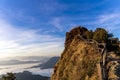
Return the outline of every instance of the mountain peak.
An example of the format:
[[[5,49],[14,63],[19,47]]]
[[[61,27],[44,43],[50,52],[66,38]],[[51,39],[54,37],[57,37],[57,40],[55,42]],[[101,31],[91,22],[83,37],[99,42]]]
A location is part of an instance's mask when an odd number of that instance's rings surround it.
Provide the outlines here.
[[[65,43],[65,47],[69,46],[69,45],[72,41],[76,35],[80,35],[84,37],[85,36],[85,32],[88,31],[87,28],[80,26],[78,27],[73,28],[70,32],[66,32],[66,38]]]
[[[118,46],[119,44],[117,40],[115,43],[112,43],[108,36],[109,34],[106,30],[101,28],[97,28],[94,32],[84,27],[79,26],[71,30],[71,31],[66,33],[65,48],[59,60],[55,66],[54,68],[54,72],[52,76],[51,75],[51,80],[100,80],[108,80],[117,78],[117,80],[119,80],[119,74],[115,74],[116,72],[118,73],[120,68],[119,69],[120,65],[119,63],[120,59],[119,50],[120,49]],[[111,49],[111,47],[116,47],[115,49]],[[115,57],[112,55],[116,55],[117,57],[117,58]],[[115,65],[114,66],[111,64],[115,63]],[[116,75],[114,76],[110,75],[112,74]],[[119,52],[117,53],[117,55],[115,51]],[[111,54],[111,50],[113,51]],[[117,65],[117,69],[115,68]],[[114,59],[112,58],[114,57]]]

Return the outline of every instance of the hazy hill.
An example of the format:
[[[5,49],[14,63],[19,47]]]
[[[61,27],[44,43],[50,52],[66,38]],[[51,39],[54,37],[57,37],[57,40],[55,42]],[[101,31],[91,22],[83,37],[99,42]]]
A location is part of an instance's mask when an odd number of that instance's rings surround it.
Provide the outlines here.
[[[38,68],[38,67],[42,69],[54,68],[54,67],[56,63],[59,59],[61,57],[56,56],[49,59],[49,60],[43,63],[36,66],[30,67],[33,68]]]
[[[46,62],[42,64],[40,64],[40,68],[43,69],[54,68],[55,64],[56,64],[60,57],[53,57],[51,58]]]
[[[16,80],[48,80],[50,78],[48,77],[47,77],[39,75],[35,75],[28,71],[23,71],[25,72],[17,73],[15,74],[16,78]]]
[[[38,75],[32,74],[32,73],[28,71],[23,71],[25,72],[14,73],[14,76],[17,78],[14,80],[49,80],[49,77]],[[8,74],[4,74],[2,75],[0,75],[0,80],[3,80],[1,79],[2,77],[3,75],[7,75]],[[7,78],[6,80],[8,80]],[[10,78],[10,80],[11,80],[11,79]]]

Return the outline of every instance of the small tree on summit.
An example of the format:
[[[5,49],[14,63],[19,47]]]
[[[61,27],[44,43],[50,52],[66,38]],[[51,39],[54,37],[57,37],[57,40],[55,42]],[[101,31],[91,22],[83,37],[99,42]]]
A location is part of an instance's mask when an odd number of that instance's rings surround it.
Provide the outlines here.
[[[108,32],[104,29],[101,28],[97,28],[94,33],[93,35],[93,39],[99,42],[106,42],[108,39]]]
[[[93,39],[93,31],[91,29],[90,31],[86,31],[86,35],[87,39]]]

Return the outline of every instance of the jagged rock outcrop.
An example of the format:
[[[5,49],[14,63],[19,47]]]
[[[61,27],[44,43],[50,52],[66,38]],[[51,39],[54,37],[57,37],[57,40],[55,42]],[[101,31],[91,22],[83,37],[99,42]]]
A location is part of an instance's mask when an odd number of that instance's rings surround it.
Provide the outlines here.
[[[98,41],[95,41],[93,37],[94,33],[94,32],[91,31],[91,32],[87,29],[83,27],[77,27],[71,30],[71,31],[66,33],[65,48],[59,60],[55,66],[54,69],[54,71],[51,77],[51,80],[120,80],[120,54],[114,52],[119,52],[120,49],[118,49],[118,43],[105,43],[105,41],[101,40],[98,44]],[[103,39],[104,34],[103,33],[102,35],[100,31],[99,34],[98,38],[101,37],[100,39]],[[103,30],[106,32],[104,29],[101,30]],[[100,28],[99,28],[100,30],[102,29]],[[113,49],[115,48],[116,46],[116,49]],[[91,33],[90,35],[88,34]],[[105,45],[100,45],[103,44]],[[114,48],[112,48],[113,46]],[[105,34],[107,35],[106,33]],[[95,35],[96,37],[96,34]]]
[[[65,44],[65,48],[67,48],[70,44],[74,38],[75,36],[79,34],[80,35],[84,38],[86,37],[86,32],[88,31],[87,28],[83,27],[77,27],[73,29],[69,32],[66,32],[66,37]]]
[[[51,76],[51,80],[98,80],[99,77],[98,76],[96,65],[97,62],[100,61],[100,53],[98,51],[97,47],[95,43],[87,43],[87,41],[83,39],[85,37],[85,33],[87,30],[87,29],[82,27],[79,27],[75,28],[69,32],[66,33],[65,49],[64,50],[61,56],[61,57],[55,66],[53,75]]]

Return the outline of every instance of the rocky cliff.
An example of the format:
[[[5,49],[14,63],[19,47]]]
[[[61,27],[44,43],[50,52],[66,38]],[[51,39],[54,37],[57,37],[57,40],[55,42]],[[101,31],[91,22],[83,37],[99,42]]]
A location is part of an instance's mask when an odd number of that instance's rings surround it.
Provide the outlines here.
[[[98,80],[97,70],[96,68],[96,64],[100,59],[100,55],[96,46],[96,44],[88,43],[84,40],[85,39],[81,37],[86,35],[83,34],[87,31],[87,29],[82,27],[78,27],[76,28],[75,28],[66,34],[65,48],[62,54],[60,59],[55,66],[53,76],[52,74],[51,80]]]
[[[54,71],[51,77],[51,80],[100,80],[100,75],[99,71],[101,71],[96,65],[98,62],[100,65],[101,59],[101,52],[98,47],[98,43],[95,41],[90,39],[86,39],[87,35],[86,33],[90,31],[89,30],[83,27],[78,27],[71,30],[71,31],[66,33],[65,48],[59,60],[55,66],[54,69]],[[120,80],[119,78],[120,74],[120,68],[119,61],[112,61],[107,62],[105,66],[107,75],[107,78],[110,80]],[[110,56],[111,57],[114,57],[115,53],[113,52],[112,54],[110,51],[108,56],[110,60]],[[120,59],[117,54],[118,59]],[[102,77],[102,74],[101,75]]]

